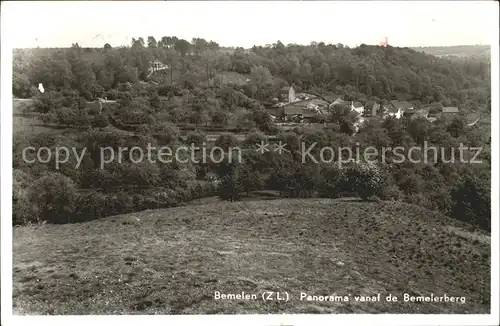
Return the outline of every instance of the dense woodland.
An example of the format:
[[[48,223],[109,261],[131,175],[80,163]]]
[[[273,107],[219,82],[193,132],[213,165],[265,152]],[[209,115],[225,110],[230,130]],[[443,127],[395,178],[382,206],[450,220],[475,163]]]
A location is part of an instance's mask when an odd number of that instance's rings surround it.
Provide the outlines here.
[[[138,210],[179,205],[191,199],[219,194],[222,199],[236,200],[241,196],[256,190],[275,190],[285,197],[335,197],[356,195],[369,200],[400,200],[434,209],[488,230],[490,226],[490,124],[467,127],[467,114],[477,112],[490,113],[490,61],[484,57],[464,57],[442,58],[405,48],[362,45],[353,49],[339,44],[313,43],[307,46],[277,42],[270,47],[222,48],[215,42],[202,39],[185,40],[174,37],[135,39],[126,47],[83,48],[76,44],[66,49],[19,49],[14,51],[13,96],[19,98],[33,98],[34,105],[14,113],[23,116],[33,116],[48,125],[65,127],[58,132],[33,134],[29,129],[14,138],[14,224],[44,221],[62,223],[82,221]],[[459,107],[461,114],[451,118],[443,117],[432,123],[425,119],[386,119],[367,123],[356,133],[348,116],[336,111],[330,113],[327,127],[312,129],[305,126],[286,131],[273,124],[263,105],[280,96],[280,88],[292,84],[297,90],[345,100],[386,102],[393,99],[411,101],[417,108],[432,103]],[[461,142],[466,146],[484,146],[481,165],[438,162],[423,164],[394,164],[389,156],[383,164],[353,164],[340,169],[333,164],[302,164],[298,153],[300,141],[334,147],[347,146],[365,148],[369,146],[421,146],[426,142],[442,147],[449,157],[452,148],[458,148]],[[238,145],[244,148],[242,164],[140,163],[107,164],[103,170],[99,168],[99,147],[140,146],[144,148],[149,144],[176,146],[205,142],[210,126],[224,129],[213,144],[225,148]],[[21,157],[22,148],[29,146],[88,148],[81,167],[76,169],[71,161],[57,170],[53,164],[25,164]],[[291,152],[280,155],[274,152],[257,155],[252,146],[271,135],[288,144]],[[89,108],[89,102],[103,97],[116,103],[105,104],[103,111]],[[149,63],[157,59],[170,68],[151,74]],[[243,132],[247,140],[241,141],[235,136]],[[40,82],[46,90],[42,95],[37,88]],[[194,126],[190,132],[182,128],[187,125]]]

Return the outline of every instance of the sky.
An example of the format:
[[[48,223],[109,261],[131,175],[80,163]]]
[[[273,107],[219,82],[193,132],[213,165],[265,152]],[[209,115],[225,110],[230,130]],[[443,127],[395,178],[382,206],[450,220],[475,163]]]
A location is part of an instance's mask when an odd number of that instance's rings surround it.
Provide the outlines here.
[[[498,28],[498,4],[493,1],[390,1],[386,2],[362,1],[343,2],[337,1],[269,1],[197,2],[192,1],[182,2],[165,1],[151,2],[96,2],[2,2],[2,41],[7,40],[14,48],[35,47],[69,47],[74,42],[83,47],[102,47],[106,42],[113,46],[130,45],[132,38],[154,36],[158,41],[163,36],[175,36],[189,40],[198,37],[216,41],[222,46],[241,46],[247,48],[257,45],[271,44],[279,40],[283,43],[309,44],[313,41],[354,46],[362,44],[379,44],[386,36],[391,46],[438,46],[491,44],[493,30]]]

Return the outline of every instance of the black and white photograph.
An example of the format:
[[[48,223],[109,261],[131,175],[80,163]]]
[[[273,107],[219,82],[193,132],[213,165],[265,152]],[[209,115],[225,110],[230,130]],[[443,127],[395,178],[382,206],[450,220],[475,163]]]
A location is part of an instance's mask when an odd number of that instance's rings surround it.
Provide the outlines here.
[[[492,1],[18,1],[2,3],[1,136],[2,325],[145,323],[159,325],[316,325],[320,324],[419,325],[499,325],[498,215],[499,129],[499,3]]]

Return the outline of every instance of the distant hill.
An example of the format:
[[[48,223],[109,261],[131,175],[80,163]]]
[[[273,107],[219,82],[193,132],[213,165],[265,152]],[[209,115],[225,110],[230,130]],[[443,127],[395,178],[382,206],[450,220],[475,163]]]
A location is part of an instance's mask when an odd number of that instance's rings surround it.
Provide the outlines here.
[[[489,45],[461,45],[457,46],[430,47],[413,47],[413,50],[440,57],[447,56],[470,57],[490,57],[490,52],[491,50]]]

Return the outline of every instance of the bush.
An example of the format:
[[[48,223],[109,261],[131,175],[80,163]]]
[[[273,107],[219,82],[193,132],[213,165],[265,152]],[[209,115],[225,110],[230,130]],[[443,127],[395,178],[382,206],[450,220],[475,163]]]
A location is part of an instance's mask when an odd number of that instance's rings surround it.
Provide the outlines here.
[[[351,190],[356,192],[363,200],[367,200],[371,197],[380,195],[384,185],[385,184],[384,175],[380,168],[374,164],[370,163],[355,163],[355,164],[348,166],[344,172],[342,178],[345,186],[350,186]]]
[[[242,186],[240,182],[239,173],[237,169],[234,169],[232,172],[226,175],[221,178],[221,182],[219,186],[219,198],[223,200],[229,200],[232,202],[240,199],[239,193],[242,191]]]
[[[95,116],[91,123],[92,127],[96,128],[100,128],[100,130],[101,130],[109,125],[109,122],[107,116],[103,114],[98,114],[100,115]]]
[[[13,171],[13,192],[12,196],[13,212],[13,225],[26,224],[34,222],[38,222],[38,218],[35,213],[36,213],[32,203],[31,204],[28,198],[26,189],[31,182],[31,178],[24,172],[15,168]]]
[[[476,225],[485,230],[491,231],[491,210],[490,183],[488,179],[483,180],[479,178],[470,176],[464,182],[457,186],[452,192],[452,196],[453,206],[451,210],[452,216],[460,220]]]
[[[217,146],[225,150],[226,152],[229,148],[233,148],[239,146],[239,142],[235,135],[230,133],[222,133],[218,138],[215,143],[215,146]]]
[[[385,200],[403,200],[404,198],[404,194],[400,191],[398,187],[394,185],[391,185],[387,187],[383,187],[378,195],[380,199]]]
[[[59,124],[68,126],[72,126],[76,125],[77,116],[77,112],[76,111],[69,108],[62,107],[55,110],[56,117]]]
[[[75,202],[75,210],[73,215],[72,222],[79,222],[88,221],[100,218],[111,215],[115,214],[114,208],[112,207],[108,197],[105,194],[92,191],[92,192],[81,194],[78,195]]]
[[[153,126],[153,131],[155,132],[155,136],[158,140],[159,143],[162,143],[162,145],[166,145],[176,143],[180,134],[180,132],[178,128],[174,125],[170,123],[164,123],[162,124],[158,124]]]
[[[206,136],[202,132],[196,131],[192,131],[194,132],[189,132],[185,141],[187,145],[193,144],[196,146],[201,146],[206,140]]]
[[[75,185],[71,179],[58,173],[48,173],[33,182],[27,191],[27,199],[34,205],[38,218],[42,221],[46,221],[52,223],[67,223],[71,222],[71,215],[74,212],[76,195],[76,189]]]
[[[338,198],[343,191],[341,181],[341,171],[337,167],[333,166],[326,166],[322,172],[323,178],[323,182],[319,185],[318,194],[320,197],[333,198]]]
[[[252,148],[256,146],[256,144],[260,144],[262,140],[263,141],[266,142],[267,140],[267,138],[265,134],[259,131],[255,131],[253,132],[248,134],[248,135],[244,142],[245,146],[249,148]]]

